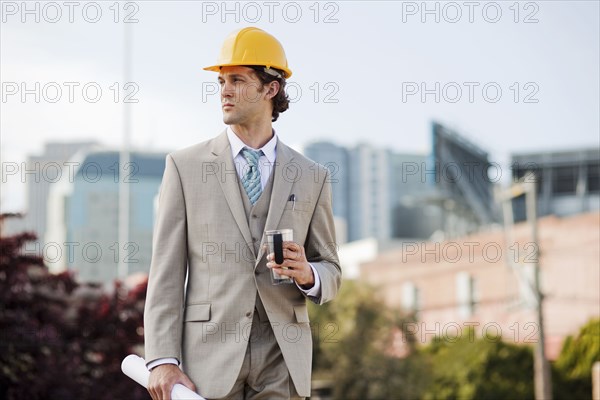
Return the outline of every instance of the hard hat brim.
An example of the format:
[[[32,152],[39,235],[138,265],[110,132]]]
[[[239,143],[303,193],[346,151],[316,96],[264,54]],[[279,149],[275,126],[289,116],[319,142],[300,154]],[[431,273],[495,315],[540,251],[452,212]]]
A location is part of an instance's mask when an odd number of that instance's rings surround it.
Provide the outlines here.
[[[220,72],[221,68],[228,66],[265,66],[264,64],[242,63],[244,64],[234,63],[230,63],[226,64],[221,64],[202,68],[204,70],[216,72]],[[284,72],[284,77],[287,79],[292,76],[292,71],[288,68],[284,68],[279,66],[271,65],[266,67],[272,68],[280,70]]]

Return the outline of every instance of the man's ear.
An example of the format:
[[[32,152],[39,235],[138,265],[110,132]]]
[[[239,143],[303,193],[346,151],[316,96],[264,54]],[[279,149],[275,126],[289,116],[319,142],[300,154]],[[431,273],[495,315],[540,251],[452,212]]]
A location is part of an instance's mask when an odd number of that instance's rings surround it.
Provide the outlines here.
[[[275,97],[278,93],[281,87],[278,81],[275,80],[275,81],[270,82],[268,85],[268,90],[266,94],[269,99],[271,99]]]

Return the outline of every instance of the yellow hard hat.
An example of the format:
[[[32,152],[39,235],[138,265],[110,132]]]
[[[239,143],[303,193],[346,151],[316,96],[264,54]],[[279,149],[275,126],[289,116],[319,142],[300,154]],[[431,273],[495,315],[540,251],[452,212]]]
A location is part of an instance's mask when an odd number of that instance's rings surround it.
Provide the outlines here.
[[[258,28],[252,27],[248,27],[233,32],[225,39],[216,65],[205,67],[204,70],[219,72],[221,67],[228,66],[264,66],[267,68],[266,72],[274,74],[275,72],[271,68],[282,70],[285,78],[289,78],[293,73],[288,67],[287,59],[282,45],[275,37],[264,31]]]

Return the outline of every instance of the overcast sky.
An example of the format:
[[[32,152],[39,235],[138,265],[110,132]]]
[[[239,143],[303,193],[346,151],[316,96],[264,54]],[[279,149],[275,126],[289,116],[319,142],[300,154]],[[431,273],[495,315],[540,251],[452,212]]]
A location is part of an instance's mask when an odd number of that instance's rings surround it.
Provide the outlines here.
[[[72,7],[61,2],[28,2],[26,11],[22,2],[3,2],[0,38],[0,69],[2,92],[0,131],[3,178],[2,211],[19,209],[23,204],[23,185],[3,175],[6,162],[22,162],[27,155],[41,152],[44,142],[94,140],[116,147],[121,143],[123,94],[115,101],[116,88],[123,89],[124,19],[132,21],[132,75],[127,93],[140,102],[132,105],[132,140],[134,147],[170,151],[211,138],[223,129],[215,74],[201,69],[215,62],[223,39],[232,31],[247,26],[257,26],[275,35],[284,44],[292,74],[289,93],[294,102],[274,125],[281,139],[292,146],[323,139],[350,146],[363,142],[404,152],[430,153],[432,119],[452,127],[491,154],[492,160],[505,163],[513,152],[572,149],[600,145],[599,101],[599,1],[475,2],[274,2],[194,2],[190,1],[76,2]],[[23,88],[31,91],[23,97]]]

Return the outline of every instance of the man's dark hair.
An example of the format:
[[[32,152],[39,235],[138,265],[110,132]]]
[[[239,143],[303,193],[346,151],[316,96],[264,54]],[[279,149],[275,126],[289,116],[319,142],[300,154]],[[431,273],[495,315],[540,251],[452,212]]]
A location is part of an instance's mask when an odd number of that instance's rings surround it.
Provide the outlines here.
[[[281,77],[277,77],[264,71],[264,67],[260,66],[248,66],[253,69],[262,85],[266,85],[273,81],[278,81],[280,86],[278,93],[272,98],[272,103],[273,107],[272,114],[272,122],[275,122],[278,118],[280,113],[285,112],[289,107],[289,99],[287,93],[285,92],[286,80],[284,77],[284,72],[280,70],[271,68],[279,73]]]

